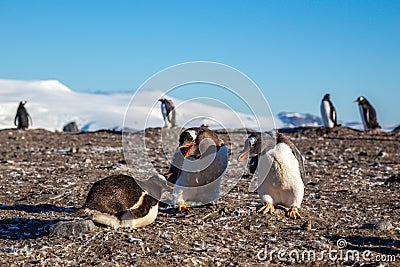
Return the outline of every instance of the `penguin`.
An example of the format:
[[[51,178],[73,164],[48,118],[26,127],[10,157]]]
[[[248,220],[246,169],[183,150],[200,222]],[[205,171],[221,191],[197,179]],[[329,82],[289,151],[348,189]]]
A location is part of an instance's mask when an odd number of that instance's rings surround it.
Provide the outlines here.
[[[258,153],[254,153],[254,152],[259,150],[258,146],[257,149],[255,146],[259,144],[257,143],[256,142],[256,138],[255,134],[251,135],[250,135],[245,144],[246,145],[253,151],[249,156],[250,160],[248,165],[250,177],[254,175],[256,171],[258,166],[258,162],[259,158]],[[243,160],[245,158],[244,156]]]
[[[325,127],[327,128],[331,128],[339,126],[341,126],[337,124],[337,116],[336,111],[330,99],[330,94],[325,94],[325,95],[322,100],[320,109],[321,111],[321,116]]]
[[[364,127],[366,131],[370,130],[379,129],[381,128],[379,124],[378,124],[376,112],[374,108],[372,106],[368,101],[367,99],[362,96],[360,96],[353,102],[358,103],[361,117]]]
[[[14,121],[14,123],[17,127],[17,129],[27,129],[29,126],[29,122],[32,126],[32,119],[25,107],[25,104],[28,102],[25,100],[20,102],[18,107],[16,115]]]
[[[159,100],[161,103],[161,109],[163,117],[165,123],[165,127],[171,128],[169,127],[175,127],[176,125],[175,108],[173,103],[172,100],[169,100],[165,98],[160,99]]]
[[[249,167],[249,173],[252,177],[254,175],[257,169],[258,165],[258,158],[259,160],[258,156],[254,156],[250,158]]]
[[[95,182],[90,189],[85,202],[81,208],[77,212],[78,215],[87,215],[97,224],[109,226],[114,228],[127,227],[136,229],[151,224],[156,219],[158,212],[158,207],[159,201],[150,195],[139,186],[133,177],[126,175],[119,174],[110,176]]]
[[[197,206],[205,204],[214,201],[219,197],[220,181],[218,178],[224,174],[228,165],[228,151],[223,141],[218,137],[216,133],[205,127],[197,127],[184,130],[180,135],[179,140],[179,144],[172,159],[167,175],[167,179],[170,183],[174,184],[173,189],[173,203],[178,206],[178,211],[183,211],[188,209],[190,205]]]
[[[75,133],[79,132],[79,128],[76,122],[74,121],[70,122],[68,124],[64,125],[63,130],[63,132],[68,132]]]
[[[300,218],[298,210],[301,206],[304,194],[306,180],[303,157],[298,149],[289,139],[289,138],[278,132],[266,133],[257,132],[250,135],[246,141],[244,149],[239,156],[240,161],[245,159],[249,156],[259,156],[257,172],[257,191],[263,206],[257,211],[265,214],[274,212],[275,208],[274,205],[281,205],[287,208],[286,213],[288,217],[293,219]]]

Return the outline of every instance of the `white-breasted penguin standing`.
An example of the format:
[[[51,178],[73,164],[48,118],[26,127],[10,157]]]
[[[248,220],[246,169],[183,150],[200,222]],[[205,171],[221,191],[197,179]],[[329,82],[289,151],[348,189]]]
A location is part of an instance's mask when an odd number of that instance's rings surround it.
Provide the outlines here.
[[[222,140],[218,138],[217,134],[205,127],[188,128],[180,134],[179,141],[179,145],[174,154],[166,179],[174,185],[173,194],[174,204],[178,205],[179,211],[183,211],[190,206],[198,206],[206,204],[216,200],[219,196],[220,182],[220,178],[226,171],[228,164],[228,151]]]
[[[176,122],[175,109],[174,105],[172,101],[165,98],[160,99],[159,100],[161,103],[161,109],[163,117],[165,123],[165,127],[174,127],[176,126]]]
[[[354,102],[358,103],[361,117],[364,127],[365,130],[372,130],[381,128],[377,120],[377,117],[376,112],[372,105],[369,103],[367,99],[362,96],[361,96],[357,98]]]
[[[272,133],[252,133],[246,141],[244,151],[239,155],[239,160],[243,160],[250,156],[258,155],[259,159],[257,171],[257,190],[263,205],[257,212],[273,213],[275,209],[274,205],[281,205],[287,208],[287,216],[295,219],[300,217],[298,210],[301,206],[304,194],[304,190],[306,182],[304,163],[301,154],[295,145],[285,136],[278,132]]]
[[[340,125],[337,124],[337,116],[336,111],[330,99],[330,94],[325,94],[325,95],[321,102],[321,106],[320,108],[321,112],[321,116],[325,127],[330,128],[332,128]]]
[[[25,129],[29,127],[29,122],[32,126],[32,119],[25,107],[25,104],[28,102],[25,100],[20,102],[18,107],[16,115],[14,121],[14,123],[17,127],[17,129]]]
[[[85,203],[77,212],[78,215],[89,215],[92,220],[98,224],[110,226],[114,228],[125,227],[136,228],[140,228],[152,223],[156,219],[158,212],[158,200],[151,196],[138,185],[132,176],[122,175],[113,175],[105,178],[94,183],[90,189]]]

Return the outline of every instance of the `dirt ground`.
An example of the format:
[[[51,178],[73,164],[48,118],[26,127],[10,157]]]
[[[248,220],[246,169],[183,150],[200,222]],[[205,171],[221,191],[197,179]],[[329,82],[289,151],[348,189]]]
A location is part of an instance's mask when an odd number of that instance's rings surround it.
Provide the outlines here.
[[[299,128],[290,130],[284,130],[305,156],[308,181],[300,213],[303,218],[295,220],[288,219],[283,209],[277,209],[273,215],[263,215],[256,212],[260,202],[256,193],[247,191],[250,180],[249,175],[244,175],[236,186],[213,204],[195,208],[183,213],[168,205],[161,205],[156,222],[142,229],[114,229],[97,226],[91,231],[63,236],[50,234],[49,227],[61,221],[75,219],[74,210],[84,203],[88,190],[95,181],[113,174],[125,173],[128,169],[123,153],[121,138],[121,133],[105,131],[74,134],[53,132],[42,130],[0,130],[0,266],[212,266],[279,266],[286,265],[331,266],[343,265],[358,266],[400,266],[400,141],[400,132],[380,133],[366,133],[348,129],[336,129],[329,132],[321,128]],[[147,140],[151,162],[160,173],[166,173],[169,163],[161,152],[160,129],[148,129],[145,136],[138,132],[137,140]],[[220,136],[229,144],[237,148],[243,145],[243,140],[237,136],[240,131],[230,131],[230,141],[224,131],[219,131]],[[243,172],[233,164],[230,175],[239,175]],[[138,157],[137,166],[142,167],[143,158]],[[147,174],[144,166],[139,175]]]

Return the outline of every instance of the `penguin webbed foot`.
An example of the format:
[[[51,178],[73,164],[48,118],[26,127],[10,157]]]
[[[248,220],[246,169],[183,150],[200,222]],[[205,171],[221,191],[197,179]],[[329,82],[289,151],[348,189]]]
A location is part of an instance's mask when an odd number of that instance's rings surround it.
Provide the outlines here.
[[[296,206],[292,206],[287,212],[287,217],[294,219],[296,219],[301,218],[300,213],[299,215],[298,208]]]
[[[271,215],[275,210],[274,205],[270,203],[267,203],[263,205],[257,212],[257,213],[261,213],[262,212],[264,214],[270,213]]]
[[[190,209],[185,203],[181,202],[179,202],[178,205],[178,211],[180,212],[184,212]]]

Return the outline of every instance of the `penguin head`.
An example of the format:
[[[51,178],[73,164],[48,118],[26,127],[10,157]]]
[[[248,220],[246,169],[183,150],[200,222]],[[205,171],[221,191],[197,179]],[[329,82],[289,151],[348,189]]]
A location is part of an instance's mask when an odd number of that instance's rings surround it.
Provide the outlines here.
[[[167,99],[166,98],[162,98],[157,101],[160,101],[161,103],[165,103]]]
[[[362,96],[360,96],[355,100],[353,101],[356,103],[362,104],[368,101]]]
[[[218,138],[216,134],[212,131],[204,127],[200,127],[198,128],[190,128],[182,132],[179,139],[179,148],[185,159],[190,156],[197,158],[200,158],[203,154],[210,150],[211,147],[216,152],[216,148],[222,145],[223,141]]]
[[[271,149],[275,146],[276,142],[277,133],[274,132],[270,133],[264,133],[256,132],[258,133],[253,133],[247,138],[245,142],[245,146],[243,150],[240,154],[238,158],[239,162],[247,158],[248,156],[253,157],[259,155],[265,151]]]
[[[324,95],[323,100],[330,100],[330,94],[328,93]]]
[[[252,156],[253,156],[260,153],[260,144],[259,140],[260,134],[258,133],[253,133],[246,139],[245,144],[244,150],[240,154],[238,159],[241,161],[248,157],[249,155]]]
[[[20,101],[20,105],[23,106],[27,103],[27,100],[22,100],[24,101]]]
[[[212,129],[211,128],[211,126],[207,125],[209,124],[204,123],[202,124],[201,124],[200,128]]]

